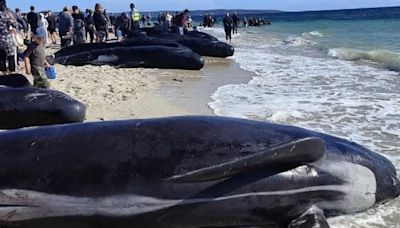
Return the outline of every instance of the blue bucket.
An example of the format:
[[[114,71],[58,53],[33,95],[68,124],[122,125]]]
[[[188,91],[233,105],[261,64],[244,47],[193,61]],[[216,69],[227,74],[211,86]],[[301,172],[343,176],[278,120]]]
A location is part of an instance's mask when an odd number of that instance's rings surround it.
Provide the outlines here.
[[[46,76],[50,79],[56,79],[56,74],[55,70],[53,66],[49,66],[51,67],[46,67],[45,70]]]

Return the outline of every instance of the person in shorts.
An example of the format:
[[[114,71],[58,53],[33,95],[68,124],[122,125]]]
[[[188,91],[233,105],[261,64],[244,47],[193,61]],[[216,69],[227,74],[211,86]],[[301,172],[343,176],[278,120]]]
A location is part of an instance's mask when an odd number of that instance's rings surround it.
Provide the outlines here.
[[[28,47],[23,54],[24,58],[25,68],[26,74],[33,76],[34,82],[33,86],[40,88],[49,88],[50,84],[47,79],[45,72],[45,67],[50,66],[50,64],[46,61],[44,45],[46,38],[47,31],[42,27],[38,27],[34,39],[34,40]]]
[[[48,28],[47,28],[51,38],[52,44],[56,44],[57,40],[56,33],[56,29],[57,25],[56,18],[52,13],[53,12],[49,11],[47,13]]]

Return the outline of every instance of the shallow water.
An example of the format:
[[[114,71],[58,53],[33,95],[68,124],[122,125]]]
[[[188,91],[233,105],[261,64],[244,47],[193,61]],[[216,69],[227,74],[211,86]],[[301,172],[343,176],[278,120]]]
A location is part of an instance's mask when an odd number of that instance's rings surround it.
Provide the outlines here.
[[[253,72],[257,75],[248,84],[228,85],[219,88],[212,96],[213,101],[209,105],[217,115],[230,116],[295,125],[339,136],[354,141],[386,156],[394,163],[396,167],[400,167],[400,78],[400,43],[394,41],[400,39],[400,20],[324,21],[277,22],[270,26],[240,29],[240,34],[234,36],[233,43],[236,49],[234,58],[242,68]],[[328,220],[333,227],[400,227],[400,200],[398,199],[389,203],[360,214],[342,216]],[[205,30],[221,38],[224,31],[220,28]]]

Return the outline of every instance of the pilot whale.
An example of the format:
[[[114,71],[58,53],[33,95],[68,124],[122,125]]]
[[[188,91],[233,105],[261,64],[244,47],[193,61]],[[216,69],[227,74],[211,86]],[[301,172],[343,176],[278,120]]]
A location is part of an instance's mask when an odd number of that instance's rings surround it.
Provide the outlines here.
[[[190,49],[177,43],[165,40],[149,38],[147,37],[137,37],[139,38],[125,40],[121,42],[109,43],[101,43],[85,44],[68,47],[56,52],[54,61],[59,64],[81,66],[88,64],[95,65],[108,65],[126,68],[134,68],[138,67],[153,68],[179,69],[196,70],[200,70],[204,65],[204,59],[199,55],[195,53]]]
[[[23,84],[15,83],[13,87],[4,87],[0,86],[0,129],[11,129],[34,126],[59,124],[68,123],[83,122],[86,114],[86,106],[80,102],[65,94],[59,91],[47,89],[43,89],[32,87],[24,87]],[[21,77],[13,76],[11,77],[16,77],[16,81],[10,78],[11,82],[22,82],[26,79],[19,80],[25,76],[21,75]]]
[[[0,132],[0,225],[23,227],[139,227],[170,228],[185,227],[189,228],[206,227],[330,227],[325,218],[342,214],[360,212],[395,198],[399,195],[399,184],[393,164],[384,157],[350,141],[297,127],[224,117],[186,116],[180,117],[57,125]]]

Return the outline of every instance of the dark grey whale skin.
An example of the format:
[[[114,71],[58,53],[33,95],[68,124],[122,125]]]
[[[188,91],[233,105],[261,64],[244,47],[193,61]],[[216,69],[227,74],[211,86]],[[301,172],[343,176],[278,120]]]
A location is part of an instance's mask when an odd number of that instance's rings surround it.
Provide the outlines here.
[[[73,65],[77,66],[90,65],[108,65],[127,68],[135,68],[139,67],[148,68],[178,69],[193,70],[199,70],[203,68],[204,64],[204,60],[202,57],[186,47],[177,43],[165,40],[153,39],[146,37],[138,37],[120,42],[110,43],[103,43],[83,44],[65,48],[55,53],[55,62],[64,65]],[[112,60],[106,61],[97,60],[102,56],[108,57]]]
[[[63,93],[54,90],[42,89],[30,87],[22,87],[18,88],[10,87],[0,87],[0,129],[12,129],[33,126],[51,125],[56,124],[70,123],[83,122],[86,114],[86,106],[80,102]]]
[[[176,42],[180,44],[189,48],[196,53],[202,56],[215,57],[224,58],[229,57],[234,55],[234,47],[224,42],[219,41],[217,38],[205,33],[196,31],[187,32],[183,35],[178,34],[170,29],[164,28],[144,28],[142,33],[134,32],[136,33],[128,33],[128,37],[131,38],[146,37],[146,36],[150,37],[154,39],[159,39],[172,42]],[[143,35],[144,32],[146,35]]]
[[[51,218],[43,217],[25,221],[1,221],[9,226],[32,227],[197,227],[266,227],[270,225],[282,227],[312,227],[316,224],[328,228],[325,217],[347,212],[331,210],[320,210],[313,206],[323,202],[329,202],[343,199],[345,192],[325,187],[346,185],[346,180],[319,168],[328,162],[357,164],[371,170],[376,178],[376,205],[399,196],[399,186],[394,165],[384,157],[361,146],[346,140],[296,127],[239,119],[220,117],[190,116],[167,118],[60,125],[0,132],[0,189],[20,189],[64,196],[98,199],[103,197],[133,195],[140,197],[150,197],[161,201],[172,200],[177,202],[163,208],[127,215],[105,215],[100,212],[91,216],[62,216]],[[0,218],[4,218],[1,212],[7,205],[0,205]],[[139,208],[146,209],[150,204],[143,203]],[[278,195],[263,194],[269,192],[282,192]],[[295,191],[312,187],[313,191]]]
[[[31,84],[27,78],[24,75],[20,74],[11,74],[9,75],[2,75],[0,78],[0,86],[13,87],[30,87],[31,85]]]

